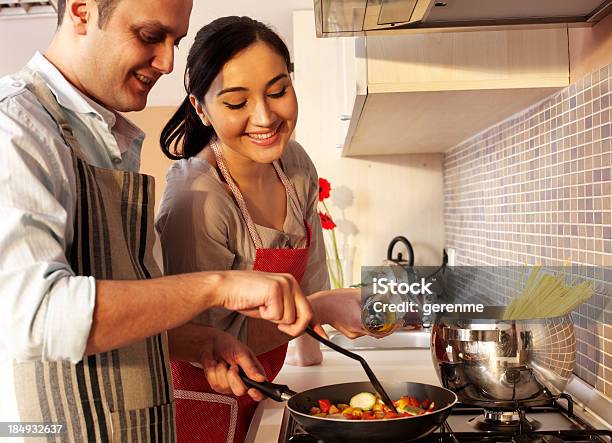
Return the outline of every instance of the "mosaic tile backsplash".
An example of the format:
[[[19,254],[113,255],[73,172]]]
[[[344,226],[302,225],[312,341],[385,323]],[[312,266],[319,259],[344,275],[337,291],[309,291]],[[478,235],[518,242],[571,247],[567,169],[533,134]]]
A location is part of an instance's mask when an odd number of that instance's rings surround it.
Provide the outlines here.
[[[500,266],[541,264],[545,266],[581,265],[600,268],[612,266],[612,141],[611,134],[612,64],[593,72],[545,100],[480,133],[446,153],[444,163],[444,191],[446,246],[456,250],[456,265]],[[575,374],[612,400],[612,285],[596,296],[574,313],[578,350]],[[603,280],[609,282],[609,268]]]

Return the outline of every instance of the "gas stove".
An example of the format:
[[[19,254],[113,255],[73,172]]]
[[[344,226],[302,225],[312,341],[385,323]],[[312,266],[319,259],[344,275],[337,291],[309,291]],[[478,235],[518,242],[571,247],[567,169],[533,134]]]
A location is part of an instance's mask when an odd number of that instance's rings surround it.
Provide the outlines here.
[[[590,423],[589,414],[584,411],[577,415],[571,396],[564,394],[562,398],[545,406],[532,407],[510,411],[493,408],[487,409],[459,404],[455,406],[445,423],[434,433],[418,442],[429,443],[468,443],[473,442],[490,443],[526,443],[530,442],[547,443],[570,442],[595,442],[612,443],[612,429],[595,429]],[[278,443],[327,443],[307,434],[291,416],[289,411],[285,409]]]

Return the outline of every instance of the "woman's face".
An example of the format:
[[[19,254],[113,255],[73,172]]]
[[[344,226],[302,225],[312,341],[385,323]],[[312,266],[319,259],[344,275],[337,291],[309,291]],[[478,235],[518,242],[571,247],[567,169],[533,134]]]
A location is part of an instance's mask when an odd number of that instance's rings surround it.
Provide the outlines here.
[[[296,96],[284,59],[266,43],[256,42],[228,61],[215,79],[205,96],[203,106],[195,105],[204,123],[212,125],[223,146],[239,156],[258,163],[270,163],[281,156],[295,127],[298,111]]]

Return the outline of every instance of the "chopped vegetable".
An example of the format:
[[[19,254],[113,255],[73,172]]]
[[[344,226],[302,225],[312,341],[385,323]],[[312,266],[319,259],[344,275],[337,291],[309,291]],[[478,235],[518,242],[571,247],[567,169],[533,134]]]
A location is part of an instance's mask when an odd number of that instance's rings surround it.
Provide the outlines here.
[[[367,392],[362,392],[357,394],[350,399],[350,406],[357,408],[359,408],[364,411],[368,411],[372,409],[376,403],[377,400],[375,395],[371,393]]]
[[[355,408],[349,407],[342,410],[342,414],[347,415],[351,415],[354,409]]]
[[[418,415],[422,415],[425,411],[425,410],[418,407],[410,406],[411,405],[406,405],[397,409],[401,411],[401,412],[414,416]]]
[[[378,396],[368,392],[362,392],[350,398],[350,405],[342,403],[332,404],[330,400],[326,399],[322,399],[318,400],[318,406],[314,406],[310,408],[310,416],[322,417],[345,420],[373,420],[390,419],[416,416],[431,413],[435,408],[435,403],[429,399],[425,399],[420,401],[414,397],[408,396],[402,396],[400,399],[393,402],[397,410],[390,410]]]
[[[347,419],[343,414],[339,413],[334,413],[336,414],[328,414],[326,418],[334,419],[338,419],[345,420]]]
[[[416,408],[419,408],[421,404],[416,398],[408,396],[402,396],[397,403],[396,407],[400,409],[404,409],[404,407],[408,406]]]
[[[321,411],[321,412],[328,413],[330,409],[331,405],[331,404],[330,400],[326,399],[321,399],[319,400],[318,401],[319,407]]]

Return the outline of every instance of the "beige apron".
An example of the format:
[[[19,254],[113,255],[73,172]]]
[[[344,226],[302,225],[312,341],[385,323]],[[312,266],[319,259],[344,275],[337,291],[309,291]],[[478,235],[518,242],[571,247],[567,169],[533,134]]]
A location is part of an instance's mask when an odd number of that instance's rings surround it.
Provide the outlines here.
[[[65,362],[35,362],[14,364],[14,383],[21,422],[63,422],[65,431],[60,437],[48,437],[47,441],[87,442],[91,441],[108,442],[162,442],[175,441],[173,388],[171,383],[167,337],[164,333],[124,348],[86,357],[76,365]],[[161,275],[152,255],[153,242],[154,178],[141,174],[93,167],[84,161],[78,143],[72,132],[56,99],[38,74],[26,68],[18,74],[60,128],[63,138],[71,149],[76,179],[76,212],[73,244],[66,254],[76,275],[92,276],[98,279],[127,280],[153,278]]]

